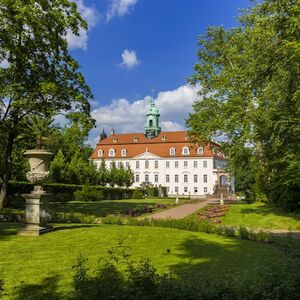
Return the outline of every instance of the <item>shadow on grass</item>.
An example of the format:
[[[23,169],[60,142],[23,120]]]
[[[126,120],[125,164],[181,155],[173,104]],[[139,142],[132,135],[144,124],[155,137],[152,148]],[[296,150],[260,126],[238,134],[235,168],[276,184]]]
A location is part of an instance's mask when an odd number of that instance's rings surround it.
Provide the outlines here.
[[[16,223],[0,222],[0,240],[8,239],[17,234],[18,230],[21,226],[21,224],[20,223]]]
[[[139,202],[135,203],[131,202],[121,201],[116,202],[112,201],[107,202],[103,201],[104,202],[100,202],[92,203],[94,202],[81,203],[83,202],[78,203],[74,203],[70,202],[71,203],[54,204],[54,203],[50,206],[50,210],[55,212],[68,213],[79,213],[88,216],[103,217],[109,214],[125,214],[126,211],[139,209],[148,206],[148,207],[156,205],[159,202]]]
[[[37,284],[27,284],[23,283],[20,287],[16,288],[15,292],[16,298],[13,299],[22,300],[56,300],[60,300],[64,298],[65,298],[62,294],[58,292],[58,284],[62,276],[58,275],[52,275],[54,276],[47,277],[43,279],[41,283]]]

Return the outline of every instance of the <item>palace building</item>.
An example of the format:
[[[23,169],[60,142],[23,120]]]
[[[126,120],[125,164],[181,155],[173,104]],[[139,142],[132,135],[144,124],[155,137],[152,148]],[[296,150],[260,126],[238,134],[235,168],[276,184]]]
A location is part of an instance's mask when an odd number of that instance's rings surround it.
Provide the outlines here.
[[[225,189],[234,191],[234,178],[231,178],[231,182],[228,181],[228,173],[224,172],[224,168],[227,163],[227,159],[220,150],[220,145],[213,142],[203,147],[188,140],[187,131],[163,132],[159,126],[159,113],[152,99],[147,114],[146,126],[143,133],[137,133],[117,134],[112,130],[111,135],[107,136],[104,131],[100,134],[100,139],[91,157],[95,164],[99,167],[103,158],[106,163],[107,168],[110,168],[113,162],[118,166],[130,167],[134,174],[134,182],[132,187],[139,187],[143,182],[167,187],[168,195],[195,196],[199,196],[216,193],[218,189]]]

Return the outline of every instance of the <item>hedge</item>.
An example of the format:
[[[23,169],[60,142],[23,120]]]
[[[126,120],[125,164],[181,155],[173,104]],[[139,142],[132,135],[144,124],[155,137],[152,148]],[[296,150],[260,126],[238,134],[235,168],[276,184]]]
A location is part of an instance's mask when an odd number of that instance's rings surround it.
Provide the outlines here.
[[[98,186],[90,186],[95,190],[100,192],[103,194],[103,198],[107,200],[111,200],[130,199],[135,189],[127,188],[121,188]],[[52,193],[54,195],[61,195],[59,194],[69,195],[69,201],[74,200],[74,193],[79,190],[82,191],[83,185],[64,184],[58,183],[47,183],[43,185],[48,193]],[[34,184],[27,182],[17,182],[11,181],[9,184],[9,195],[22,194],[30,193],[33,189]],[[56,199],[54,196],[53,200],[55,201]]]

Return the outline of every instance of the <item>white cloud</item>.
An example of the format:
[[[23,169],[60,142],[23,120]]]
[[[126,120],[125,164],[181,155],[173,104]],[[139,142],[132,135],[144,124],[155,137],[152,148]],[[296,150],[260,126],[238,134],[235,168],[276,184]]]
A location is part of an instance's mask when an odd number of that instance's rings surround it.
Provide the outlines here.
[[[97,23],[100,17],[100,15],[94,7],[85,5],[83,0],[72,0],[77,4],[77,8],[83,19],[87,22],[89,30],[91,30]],[[68,30],[66,38],[67,38],[68,44],[70,49],[87,49],[88,37],[88,33],[85,29],[81,28],[80,28],[79,32],[79,36],[74,35],[70,30]]]
[[[108,135],[111,128],[115,129],[117,133],[143,132],[146,119],[146,112],[149,106],[150,96],[147,96],[142,99],[130,103],[127,99],[123,98],[113,100],[109,105],[99,107],[94,109],[91,114],[96,121],[97,128],[92,130],[89,141],[93,146],[99,139],[99,134],[104,126]],[[185,120],[187,117],[189,112],[192,112],[192,105],[196,98],[196,93],[199,88],[196,88],[188,85],[184,85],[174,90],[159,92],[155,101],[160,113],[160,125],[163,131],[170,131],[185,130]]]
[[[107,21],[108,21],[114,17],[117,16],[123,16],[127,14],[134,6],[137,2],[139,0],[110,0],[110,3],[108,11],[106,17]]]
[[[121,55],[122,59],[122,63],[118,66],[124,67],[128,69],[131,69],[137,66],[140,62],[137,57],[136,52],[136,51],[125,49]]]

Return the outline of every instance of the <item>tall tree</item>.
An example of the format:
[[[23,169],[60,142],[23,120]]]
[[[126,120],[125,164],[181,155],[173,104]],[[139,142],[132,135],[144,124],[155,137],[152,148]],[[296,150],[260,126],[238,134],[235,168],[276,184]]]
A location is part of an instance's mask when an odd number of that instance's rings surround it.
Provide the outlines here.
[[[256,167],[255,178],[251,178],[265,193],[271,201],[278,203],[289,209],[294,209],[300,202],[300,79],[300,0],[265,0],[256,2],[253,7],[245,11],[239,19],[241,23],[240,27],[226,30],[222,27],[213,27],[208,29],[206,35],[199,37],[199,61],[195,66],[195,74],[190,78],[191,83],[200,87],[199,93],[200,99],[194,106],[194,112],[189,117],[187,124],[191,129],[192,136],[204,143],[213,138],[221,137],[223,141],[223,147],[231,159],[231,167],[236,170],[243,163],[254,163]],[[246,160],[242,159],[246,152],[251,157]]]
[[[26,115],[52,115],[58,112],[74,110],[89,114],[90,107],[88,99],[92,97],[90,90],[85,81],[83,76],[78,70],[79,66],[69,53],[66,38],[67,30],[78,36],[80,28],[87,28],[87,24],[81,17],[74,2],[66,0],[0,0],[0,62],[7,59],[7,68],[0,68],[0,128],[6,132],[5,152],[3,166],[3,180],[0,199],[0,207],[6,204],[8,183],[11,174],[12,162],[12,152],[15,139],[18,133],[18,124]]]

